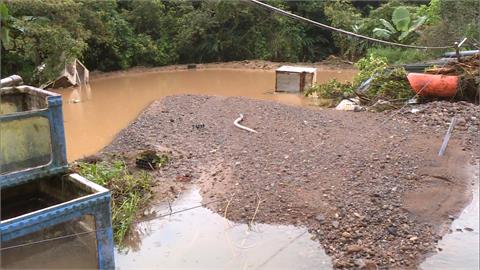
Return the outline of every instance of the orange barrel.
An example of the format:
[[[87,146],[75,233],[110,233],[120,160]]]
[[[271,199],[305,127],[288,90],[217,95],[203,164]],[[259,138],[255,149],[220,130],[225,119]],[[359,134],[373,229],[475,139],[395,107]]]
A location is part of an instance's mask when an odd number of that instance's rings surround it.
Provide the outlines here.
[[[436,75],[420,73],[409,73],[407,76],[409,82],[414,91],[420,96],[429,97],[451,97],[455,96],[458,88],[459,82],[459,76]]]

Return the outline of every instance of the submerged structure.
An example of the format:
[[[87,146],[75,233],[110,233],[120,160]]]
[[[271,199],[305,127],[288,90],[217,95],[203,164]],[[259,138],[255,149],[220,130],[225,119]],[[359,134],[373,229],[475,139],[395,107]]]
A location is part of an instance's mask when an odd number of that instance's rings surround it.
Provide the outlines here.
[[[114,269],[114,247],[111,222],[110,199],[110,191],[76,174],[69,173],[66,155],[66,147],[63,122],[62,100],[60,95],[30,86],[20,86],[14,85],[22,80],[3,80],[0,92],[0,153],[1,220],[0,224],[2,268],[17,268],[22,265],[18,258],[9,258],[18,249],[26,250],[40,243],[51,242],[54,246],[57,240],[77,239],[82,235],[89,236],[90,244],[84,239],[75,244],[86,245],[79,249],[83,252],[94,250],[95,266],[100,269]],[[47,265],[35,265],[35,267],[51,268]],[[27,259],[35,254],[28,254]]]
[[[316,68],[308,67],[286,66],[282,66],[276,70],[276,84],[275,91],[280,92],[302,92],[312,86],[316,79]]]
[[[64,69],[60,73],[58,77],[54,80],[47,83],[46,85],[42,86],[42,88],[55,88],[75,86],[80,85],[84,85],[89,83],[89,71],[78,59],[74,59],[71,63],[65,65]]]

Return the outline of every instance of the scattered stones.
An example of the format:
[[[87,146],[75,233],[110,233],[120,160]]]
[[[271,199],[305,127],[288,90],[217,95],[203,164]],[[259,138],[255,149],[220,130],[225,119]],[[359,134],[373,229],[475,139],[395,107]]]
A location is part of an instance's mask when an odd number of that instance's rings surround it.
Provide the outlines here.
[[[391,225],[387,227],[387,230],[391,235],[398,236],[398,232],[397,234],[398,231],[396,227]]]
[[[355,253],[359,252],[363,250],[363,247],[359,245],[349,245],[347,248],[347,253]]]
[[[324,215],[323,214],[319,214],[315,216],[315,218],[318,222],[323,223],[324,223],[325,219]]]
[[[437,167],[436,152],[453,113],[465,119],[464,130],[456,129],[448,147],[450,153],[462,152],[466,155],[479,152],[477,134],[467,130],[478,130],[480,109],[475,105],[443,102],[415,105],[419,110],[412,114],[407,107],[398,111],[385,123],[391,112],[380,113],[362,112],[357,113],[332,110],[315,110],[241,98],[194,96],[174,96],[155,102],[126,129],[121,132],[115,140],[105,151],[110,153],[143,149],[151,145],[174,148],[179,157],[158,173],[163,178],[172,179],[189,171],[189,181],[200,186],[205,203],[214,198],[229,198],[206,206],[224,216],[228,201],[228,218],[237,222],[249,222],[256,212],[255,222],[303,225],[307,226],[331,257],[335,268],[355,269],[415,268],[424,256],[435,249],[434,244],[438,237],[435,225],[444,224],[448,215],[427,212],[418,214],[420,218],[416,218],[406,209],[408,202],[406,194],[425,190],[429,181],[437,188],[428,190],[432,196],[421,196],[416,206],[437,198],[442,198],[443,187],[452,183],[461,188],[455,189],[452,195],[461,197],[470,186],[462,186],[460,180],[448,176],[453,170],[431,174],[448,178],[450,182],[437,178],[425,178],[421,170]],[[232,125],[239,112],[245,115],[244,124],[257,130],[258,134],[243,133]],[[194,123],[206,124],[199,132],[191,132]],[[432,221],[433,225],[422,221],[422,219]],[[184,181],[172,181],[180,185]],[[164,181],[158,181],[160,187]]]

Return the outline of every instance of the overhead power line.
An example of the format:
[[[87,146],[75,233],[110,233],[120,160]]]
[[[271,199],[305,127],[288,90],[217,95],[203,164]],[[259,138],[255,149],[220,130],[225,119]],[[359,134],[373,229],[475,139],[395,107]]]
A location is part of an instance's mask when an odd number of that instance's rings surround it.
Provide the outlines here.
[[[395,46],[400,47],[416,49],[445,49],[454,48],[454,46],[440,46],[436,47],[428,46],[422,46],[402,44],[383,40],[378,39],[362,35],[341,29],[337,28],[315,21],[309,19],[286,11],[267,4],[257,0],[247,0],[250,2],[277,13],[297,20],[309,23],[321,28],[337,32],[354,37],[371,41],[391,46]]]

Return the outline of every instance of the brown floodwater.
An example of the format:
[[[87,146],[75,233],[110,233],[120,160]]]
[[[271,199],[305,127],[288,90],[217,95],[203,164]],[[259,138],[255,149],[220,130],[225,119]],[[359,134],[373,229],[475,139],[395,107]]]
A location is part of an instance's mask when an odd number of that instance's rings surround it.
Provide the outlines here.
[[[451,269],[476,270],[480,269],[480,232],[479,192],[479,188],[480,164],[478,163],[470,168],[472,177],[472,200],[461,213],[458,218],[454,220],[450,227],[450,233],[446,234],[438,243],[438,249],[437,253],[429,257],[421,264],[420,268],[424,270],[434,270],[443,269],[447,270]]]
[[[304,227],[298,227],[290,225],[254,224],[250,227],[245,224],[238,224],[230,221],[204,207],[198,207],[169,217],[156,219],[139,223],[136,228],[137,236],[134,241],[130,241],[128,249],[115,253],[116,269],[254,269],[332,269],[331,259],[325,252],[321,246]],[[186,189],[171,206],[173,211],[178,211],[200,205],[202,198],[198,188],[193,186]],[[155,214],[161,216],[169,213],[170,205],[160,204],[153,207]]]
[[[109,77],[105,77],[92,80],[89,86],[56,90],[58,93],[62,94],[64,103],[63,109],[64,115],[67,146],[67,154],[70,161],[98,152],[112,140],[116,134],[138,116],[140,112],[152,102],[166,96],[182,94],[216,95],[223,96],[239,96],[264,100],[270,100],[292,105],[306,106],[310,104],[309,100],[300,94],[274,93],[275,83],[275,71],[230,69],[206,69],[204,70],[187,70],[152,72],[141,73],[137,72],[125,73]],[[317,70],[317,82],[324,82],[334,78],[341,81],[351,80],[356,72],[355,70]]]

